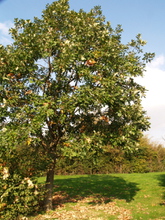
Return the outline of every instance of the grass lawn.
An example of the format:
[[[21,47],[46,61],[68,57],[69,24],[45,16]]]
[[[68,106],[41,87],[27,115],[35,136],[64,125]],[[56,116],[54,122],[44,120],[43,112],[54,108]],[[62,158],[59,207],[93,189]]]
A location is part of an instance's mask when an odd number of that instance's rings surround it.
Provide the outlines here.
[[[159,220],[165,219],[165,172],[163,173],[132,174],[121,174],[99,175],[85,175],[63,176],[56,176],[54,182],[55,186],[54,201],[54,210],[49,213],[44,213],[28,219],[39,220],[49,219],[70,220],[74,219],[79,220],[83,219],[88,220],[113,220],[119,219],[126,220],[130,219],[137,220],[148,220],[152,219]],[[38,182],[44,182],[45,178],[40,178]]]

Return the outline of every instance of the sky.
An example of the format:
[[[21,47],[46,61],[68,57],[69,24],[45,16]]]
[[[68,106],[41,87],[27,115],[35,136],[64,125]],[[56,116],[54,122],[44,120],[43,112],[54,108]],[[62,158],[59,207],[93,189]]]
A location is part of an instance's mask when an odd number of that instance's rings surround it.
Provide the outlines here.
[[[115,28],[118,24],[122,25],[123,30],[122,37],[122,42],[126,43],[135,38],[138,33],[142,34],[142,39],[147,41],[147,45],[143,48],[145,52],[155,52],[156,56],[152,62],[146,66],[146,70],[143,78],[138,78],[137,81],[147,89],[146,98],[142,100],[142,104],[148,115],[150,117],[151,127],[147,132],[145,132],[152,141],[165,145],[165,98],[164,100],[165,92],[165,17],[165,0],[69,0],[70,8],[78,12],[81,8],[88,11],[96,5],[100,5],[102,9],[103,15],[105,15],[107,21],[110,21],[112,28]],[[45,8],[46,4],[51,4],[54,0],[0,0],[0,44],[6,45],[11,43],[11,39],[8,34],[8,29],[14,24],[14,18],[27,19],[33,19],[33,17],[40,17],[42,12]]]

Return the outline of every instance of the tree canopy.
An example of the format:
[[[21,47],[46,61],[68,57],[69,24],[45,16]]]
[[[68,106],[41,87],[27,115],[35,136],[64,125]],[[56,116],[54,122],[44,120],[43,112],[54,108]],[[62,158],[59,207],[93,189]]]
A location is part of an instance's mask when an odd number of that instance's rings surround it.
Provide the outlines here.
[[[81,10],[77,12],[69,9],[69,0],[60,0],[47,5],[40,18],[34,17],[34,20],[15,19],[15,27],[9,30],[14,42],[10,45],[4,46],[0,45],[0,75],[1,131],[2,142],[1,149],[1,157],[8,167],[12,164],[14,155],[23,154],[19,160],[26,155],[32,155],[27,164],[24,158],[24,162],[28,168],[30,162],[38,165],[38,169],[47,170],[47,195],[46,204],[48,210],[52,207],[51,200],[55,164],[58,157],[62,155],[70,156],[85,155],[88,150],[97,151],[105,144],[121,147],[125,150],[132,150],[137,148],[137,143],[143,132],[149,128],[149,122],[145,112],[142,107],[141,100],[145,93],[145,88],[136,82],[136,77],[143,76],[146,63],[154,57],[152,53],[143,53],[142,47],[146,44],[138,33],[136,39],[122,45],[121,38],[122,29],[120,25],[114,30],[106,20],[98,6],[88,12]]]

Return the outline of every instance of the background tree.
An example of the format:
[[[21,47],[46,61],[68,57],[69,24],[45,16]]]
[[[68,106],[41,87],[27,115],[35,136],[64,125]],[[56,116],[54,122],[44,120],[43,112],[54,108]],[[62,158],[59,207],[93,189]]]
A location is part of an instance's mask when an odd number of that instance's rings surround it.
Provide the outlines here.
[[[137,35],[136,39],[125,45],[121,43],[121,34],[122,30],[120,26],[113,30],[109,22],[105,22],[105,19],[101,12],[100,7],[96,7],[87,13],[82,10],[78,12],[69,9],[68,0],[60,0],[54,2],[46,7],[42,14],[41,18],[35,17],[33,21],[20,19],[15,19],[15,26],[10,30],[14,43],[5,47],[1,45],[0,49],[1,93],[1,134],[3,134],[3,142],[2,146],[3,150],[1,156],[3,159],[5,152],[17,152],[18,146],[26,146],[27,153],[31,148],[35,152],[33,155],[35,159],[40,161],[40,157],[47,158],[41,167],[47,171],[46,187],[47,191],[45,201],[45,206],[47,210],[52,208],[52,202],[53,182],[56,159],[61,155],[75,156],[80,154],[85,155],[86,150],[97,151],[105,144],[121,147],[125,150],[132,150],[136,148],[136,144],[143,131],[149,129],[149,123],[144,111],[141,106],[141,99],[144,95],[146,89],[134,81],[136,76],[142,76],[145,68],[145,63],[151,60],[154,54],[144,53],[140,47],[145,45],[145,41],[142,40],[140,35]],[[10,159],[11,154],[7,155]]]
[[[137,173],[156,172],[160,172],[165,171],[165,148],[161,144],[151,141],[146,135],[140,138],[138,147],[133,153],[124,150],[120,147],[115,147],[108,145],[103,147],[103,150],[99,152],[91,151],[86,149],[87,153],[85,157],[81,158],[77,156],[69,158],[67,156],[59,158],[56,165],[56,173],[61,175],[80,174],[78,175],[85,174],[98,174],[121,173]]]

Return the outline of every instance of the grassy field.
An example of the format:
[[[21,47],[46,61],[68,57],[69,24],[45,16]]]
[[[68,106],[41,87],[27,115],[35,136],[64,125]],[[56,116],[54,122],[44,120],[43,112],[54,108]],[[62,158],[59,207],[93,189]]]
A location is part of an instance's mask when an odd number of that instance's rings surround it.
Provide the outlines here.
[[[165,219],[165,173],[149,173],[145,174],[121,174],[99,175],[86,175],[64,176],[56,176],[54,182],[55,186],[54,201],[54,210],[49,213],[44,213],[28,219],[39,220],[49,219],[70,220],[74,219],[79,220],[83,219],[90,220],[111,220],[119,219],[126,220],[130,219],[137,220],[148,220],[153,219],[158,220]],[[43,182],[45,178],[40,178],[38,181]]]

